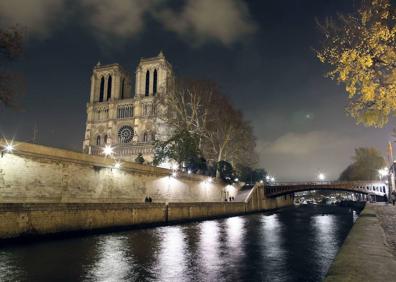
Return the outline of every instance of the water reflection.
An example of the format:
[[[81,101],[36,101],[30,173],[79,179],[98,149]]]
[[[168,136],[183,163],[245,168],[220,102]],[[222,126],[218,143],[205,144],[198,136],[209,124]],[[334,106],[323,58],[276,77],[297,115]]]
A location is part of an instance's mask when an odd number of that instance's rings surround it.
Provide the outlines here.
[[[318,281],[322,280],[336,253],[351,227],[353,222],[353,214],[349,209],[332,207],[330,211],[323,212],[320,208],[294,208],[283,210],[274,214],[257,214],[186,224],[145,229],[70,239],[46,241],[38,243],[16,246],[7,246],[0,249],[0,281],[158,281]]]
[[[87,279],[94,281],[123,281],[127,280],[128,276],[129,269],[129,265],[133,264],[131,261],[131,257],[127,256],[125,251],[127,248],[127,238],[124,236],[120,236],[110,235],[112,236],[107,236],[98,242],[97,249],[98,257],[96,261],[89,271],[87,275]]]
[[[269,281],[283,281],[283,277],[287,272],[285,268],[285,255],[286,251],[282,246],[284,238],[282,236],[282,232],[283,226],[277,213],[272,215],[262,217],[263,239],[263,246],[262,253],[265,263],[265,268],[266,272],[265,275]]]
[[[186,269],[185,248],[185,239],[181,230],[181,226],[174,226],[163,228],[161,235],[161,240],[160,251],[158,257],[158,276],[157,278],[161,281],[170,281],[183,280]]]
[[[321,273],[324,275],[327,273],[330,263],[335,256],[338,249],[336,237],[337,232],[336,219],[336,215],[319,215],[312,218],[313,226],[316,230],[315,235],[315,256],[319,263],[318,264]]]
[[[201,270],[205,275],[209,281],[214,281],[219,270],[221,270],[221,264],[219,250],[220,243],[219,232],[219,221],[205,221],[200,224],[200,230],[199,247]]]
[[[18,265],[17,257],[16,257],[5,252],[0,251],[0,281],[16,281],[20,280],[23,275],[23,269],[21,269]]]

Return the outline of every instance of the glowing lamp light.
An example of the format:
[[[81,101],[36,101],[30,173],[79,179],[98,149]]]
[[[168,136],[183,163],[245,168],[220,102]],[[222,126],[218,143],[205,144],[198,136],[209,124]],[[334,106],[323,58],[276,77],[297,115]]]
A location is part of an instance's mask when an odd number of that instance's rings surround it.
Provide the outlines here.
[[[267,182],[268,181],[270,180],[270,176],[268,174],[266,177]]]
[[[323,173],[319,173],[318,178],[320,181],[326,180],[325,179],[325,175]]]
[[[173,163],[175,164],[172,164],[172,170],[178,170],[179,166],[177,163]]]
[[[110,146],[108,145],[107,144],[103,150],[103,152],[105,155],[106,156],[112,155],[114,152],[113,148]]]
[[[260,180],[260,183],[263,184],[265,182],[262,180]]]
[[[237,182],[240,180],[237,178],[235,178],[234,181]]]
[[[190,170],[187,171],[189,175],[190,174],[193,172]]]
[[[270,178],[271,182],[275,182],[275,178],[273,177]]]
[[[172,173],[172,177],[176,177],[178,175],[176,174],[178,173],[174,172]]]
[[[120,169],[121,167],[121,163],[120,162],[116,162],[114,166],[115,169]]]
[[[385,168],[383,168],[379,170],[378,169],[378,174],[379,172],[380,177],[384,177],[388,175],[389,174],[389,170],[386,166]]]
[[[4,150],[8,153],[12,153],[14,150],[15,149],[13,145],[11,144],[7,144],[4,148]]]
[[[211,177],[209,177],[207,181],[209,182],[207,183],[212,183],[212,181],[213,181]]]

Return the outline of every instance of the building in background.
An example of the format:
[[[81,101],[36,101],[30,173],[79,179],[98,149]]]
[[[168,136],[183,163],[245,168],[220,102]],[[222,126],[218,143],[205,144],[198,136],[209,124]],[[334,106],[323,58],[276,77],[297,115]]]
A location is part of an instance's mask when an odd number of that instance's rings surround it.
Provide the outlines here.
[[[165,123],[159,118],[157,102],[162,95],[166,95],[166,84],[169,78],[173,76],[172,67],[161,51],[158,56],[150,58],[141,58],[135,73],[134,89],[132,89],[132,76],[118,64],[102,65],[98,63],[92,70],[90,100],[87,104],[87,114],[86,129],[83,144],[83,152],[90,154],[99,155],[104,154],[104,148],[111,146],[114,157],[133,162],[140,152],[146,161],[150,162],[153,158],[153,146],[155,140],[166,140],[168,132]]]

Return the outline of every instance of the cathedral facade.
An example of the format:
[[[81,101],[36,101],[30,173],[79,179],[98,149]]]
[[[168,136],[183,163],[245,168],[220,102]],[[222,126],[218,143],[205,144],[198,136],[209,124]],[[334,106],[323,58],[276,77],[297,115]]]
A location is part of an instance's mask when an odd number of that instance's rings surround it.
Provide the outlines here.
[[[148,163],[153,160],[153,147],[155,140],[166,140],[168,131],[166,125],[159,117],[157,101],[162,95],[166,95],[166,84],[169,78],[173,76],[172,67],[161,51],[158,56],[149,58],[141,58],[135,72],[134,90],[132,87],[132,76],[118,64],[103,65],[97,64],[93,69],[91,80],[90,100],[87,104],[87,118],[85,136],[83,143],[83,151],[88,154],[99,155],[104,155],[104,148],[111,148],[112,154],[115,158],[133,162],[140,152]]]

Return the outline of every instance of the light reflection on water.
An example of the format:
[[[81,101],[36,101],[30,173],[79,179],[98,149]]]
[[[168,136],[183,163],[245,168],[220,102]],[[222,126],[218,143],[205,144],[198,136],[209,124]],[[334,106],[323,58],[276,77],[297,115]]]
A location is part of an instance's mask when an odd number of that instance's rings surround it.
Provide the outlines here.
[[[96,261],[89,270],[87,275],[87,279],[94,281],[109,281],[107,282],[125,281],[128,277],[128,271],[129,267],[132,263],[131,261],[131,257],[126,255],[127,245],[127,238],[124,236],[107,236],[100,240],[97,244],[97,256]]]
[[[164,228],[162,235],[160,249],[158,256],[158,276],[159,280],[164,281],[175,281],[179,279],[177,278],[183,277],[186,270],[186,264],[187,262],[185,258],[186,248],[185,244],[186,244],[182,229],[180,226],[172,226],[168,228]]]
[[[313,223],[312,223],[316,231],[315,234],[315,257],[319,262],[320,272],[324,275],[326,274],[330,265],[326,264],[326,261],[332,260],[335,256],[338,250],[337,241],[335,237],[337,233],[336,216],[332,215],[317,215],[312,218]]]
[[[84,237],[4,247],[0,249],[0,281],[303,281],[321,281],[337,251],[353,223],[353,213],[345,208],[333,208],[324,212],[319,208],[311,209],[291,208],[272,214],[257,214],[171,226],[160,227]],[[52,263],[51,267],[38,267]]]

